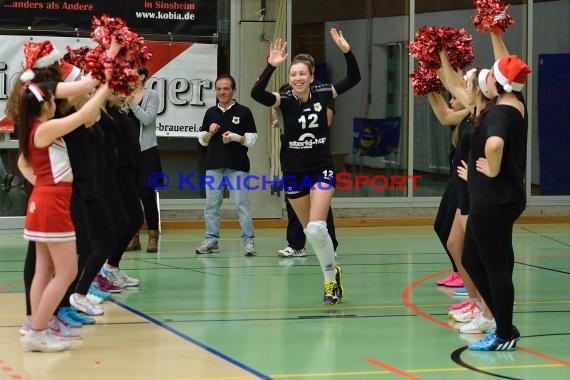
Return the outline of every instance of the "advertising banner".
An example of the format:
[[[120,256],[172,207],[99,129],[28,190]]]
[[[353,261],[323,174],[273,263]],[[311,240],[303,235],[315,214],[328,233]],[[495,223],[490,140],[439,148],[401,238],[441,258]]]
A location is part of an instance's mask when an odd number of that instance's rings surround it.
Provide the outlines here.
[[[211,44],[185,43],[172,43],[160,41],[145,41],[153,55],[148,65],[149,77],[146,86],[154,89],[159,93],[160,99],[159,113],[157,120],[157,135],[172,137],[196,137],[201,125],[205,110],[216,103],[214,88],[214,84],[217,73],[217,45]],[[0,104],[0,132],[13,131],[13,126],[5,117],[5,110],[6,102],[13,84],[18,78],[23,67],[23,59],[22,46],[31,37],[19,36],[0,36]],[[49,39],[62,55],[66,50],[66,46],[73,48],[84,46],[93,46],[95,42],[86,38],[52,37],[34,37],[34,42]]]
[[[166,0],[157,1],[145,0],[72,0],[68,1],[58,0],[49,1],[39,0],[13,1],[9,0],[0,0],[0,26],[7,29],[25,29],[30,26],[32,30],[66,32],[73,32],[75,28],[84,32],[90,32],[92,15],[99,17],[103,14],[113,17],[121,17],[132,30],[140,34],[167,33],[195,36],[211,36],[217,32],[217,1],[211,0],[178,1]]]
[[[356,155],[375,157],[384,156],[397,149],[399,145],[400,131],[400,123],[401,119],[399,117],[379,119],[353,118],[353,151]]]

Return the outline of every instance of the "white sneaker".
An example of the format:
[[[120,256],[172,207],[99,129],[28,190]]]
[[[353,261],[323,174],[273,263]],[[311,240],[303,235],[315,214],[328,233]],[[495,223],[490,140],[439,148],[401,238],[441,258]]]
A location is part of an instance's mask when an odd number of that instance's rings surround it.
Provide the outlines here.
[[[463,313],[454,314],[453,319],[458,322],[464,323],[472,321],[476,316],[482,313],[482,312],[476,304],[473,305]]]
[[[81,332],[73,329],[68,326],[63,320],[58,317],[54,317],[49,321],[48,326],[48,330],[49,328],[48,334],[60,340],[72,340],[81,339]]]
[[[32,324],[32,320],[27,318],[22,322],[22,323],[19,331],[22,336],[28,333],[31,329]]]
[[[278,255],[282,257],[305,257],[307,256],[306,249],[304,248],[299,249],[301,250],[296,250],[288,246],[286,248],[279,250],[278,251]]]
[[[101,274],[109,280],[115,285],[125,288],[126,287],[134,287],[139,286],[140,280],[129,276],[124,272],[116,268],[109,268],[104,265],[101,270]]]
[[[118,275],[125,286],[130,287],[135,287],[139,286],[140,282],[140,280],[136,278],[129,276],[124,272],[120,270],[116,270],[118,271]]]
[[[76,309],[90,316],[102,315],[104,312],[103,308],[99,305],[95,305],[91,303],[89,299],[85,296],[81,296],[74,292],[69,298],[70,304]]]
[[[48,333],[47,330],[39,331],[31,331],[31,330],[20,338],[24,351],[47,352],[58,352],[68,350],[71,348],[71,344],[67,341],[64,341],[57,339]]]
[[[86,297],[91,303],[95,305],[99,305],[103,303],[104,302],[103,298],[101,298],[93,294],[88,293]]]
[[[247,241],[244,246],[244,255],[247,256],[256,256],[256,251],[255,246],[253,241]]]
[[[486,333],[491,330],[496,328],[496,323],[494,319],[488,319],[481,313],[476,316],[468,323],[460,327],[459,332],[465,334],[471,334]]]

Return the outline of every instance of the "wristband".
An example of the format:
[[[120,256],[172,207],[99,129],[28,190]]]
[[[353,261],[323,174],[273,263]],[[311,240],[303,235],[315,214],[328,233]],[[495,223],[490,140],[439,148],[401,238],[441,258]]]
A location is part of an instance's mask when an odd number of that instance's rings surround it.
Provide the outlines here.
[[[242,136],[238,134],[234,133],[231,133],[230,137],[231,141],[236,142],[240,142]]]

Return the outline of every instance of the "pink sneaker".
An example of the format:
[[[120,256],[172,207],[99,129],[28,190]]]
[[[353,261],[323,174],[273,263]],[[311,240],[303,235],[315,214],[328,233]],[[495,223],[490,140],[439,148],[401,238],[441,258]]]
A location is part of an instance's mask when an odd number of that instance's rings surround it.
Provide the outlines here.
[[[444,286],[454,288],[460,288],[464,287],[464,284],[462,279],[460,275],[458,274],[456,274],[454,278],[451,280],[447,282],[446,282]]]
[[[461,309],[462,313],[457,313],[452,316],[452,317],[455,321],[463,323],[467,323],[471,321],[478,315],[482,313],[482,312],[475,303],[469,307],[465,309]]]
[[[470,304],[470,300],[468,299],[458,303],[454,304],[449,307],[450,310],[459,310],[465,307]]]
[[[114,284],[109,280],[100,274],[97,274],[97,275],[93,282],[93,285],[98,289],[105,292],[115,293],[119,293],[123,291],[125,289],[122,287],[118,286]]]
[[[453,272],[447,277],[437,281],[436,284],[436,285],[441,286],[445,286],[447,282],[448,282],[454,279],[454,277],[458,274],[455,272]]]

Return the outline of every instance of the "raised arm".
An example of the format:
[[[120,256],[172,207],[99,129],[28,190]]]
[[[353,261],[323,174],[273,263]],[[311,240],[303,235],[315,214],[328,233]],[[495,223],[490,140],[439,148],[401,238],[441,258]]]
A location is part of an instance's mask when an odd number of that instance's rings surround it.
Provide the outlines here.
[[[490,32],[491,38],[493,49],[495,61],[501,58],[509,55],[508,49],[507,48],[502,37],[502,33],[500,32]]]
[[[269,52],[267,60],[267,65],[258,79],[255,83],[251,91],[251,97],[260,103],[269,107],[278,107],[280,103],[280,95],[276,92],[270,92],[266,90],[269,80],[275,69],[277,67],[286,61],[288,54],[286,53],[287,49],[287,43],[282,39],[278,39],[270,43]]]
[[[457,72],[452,68],[448,58],[447,51],[446,49],[442,49],[439,53],[441,64],[441,69],[443,72],[443,77],[442,81],[445,81],[444,85],[451,93],[455,98],[458,101],[466,108],[471,111],[472,107],[469,102],[465,88],[465,83],[461,74]]]
[[[356,85],[361,80],[361,76],[357,62],[352,52],[349,44],[342,34],[342,30],[338,32],[336,28],[331,28],[330,33],[331,37],[337,46],[343,53],[345,58],[347,69],[345,78],[333,84],[333,98],[347,91]]]
[[[469,115],[469,110],[465,109],[458,111],[449,108],[442,95],[438,93],[432,92],[428,94],[428,100],[430,104],[432,109],[438,120],[443,126],[455,126],[459,124],[463,119]]]
[[[91,76],[91,73],[86,76],[79,81],[67,82],[58,82],[55,93],[55,97],[59,99],[74,98],[80,98],[88,94],[98,85],[99,81]]]

